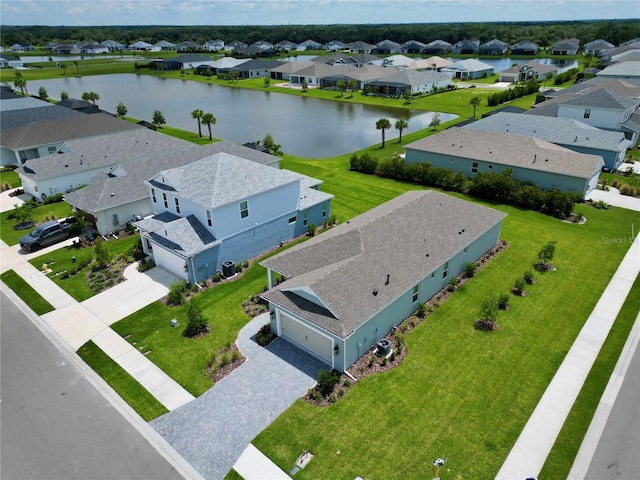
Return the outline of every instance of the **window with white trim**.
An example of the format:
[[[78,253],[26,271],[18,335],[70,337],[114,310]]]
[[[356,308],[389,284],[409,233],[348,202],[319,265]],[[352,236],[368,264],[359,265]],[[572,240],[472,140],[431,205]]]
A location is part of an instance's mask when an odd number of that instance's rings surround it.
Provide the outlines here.
[[[180,214],[180,209],[179,200],[176,196],[175,199],[175,205],[176,213]]]
[[[157,203],[156,194],[155,189],[153,188],[151,188],[152,199],[153,203]]]
[[[207,223],[210,228],[213,224],[212,215],[210,210],[206,210]]]
[[[327,203],[325,203],[323,204],[322,217],[325,218],[326,218],[327,214]]]
[[[308,214],[309,213],[305,212],[303,214],[303,226],[307,226],[308,224]]]
[[[448,274],[449,262],[447,261],[444,265],[443,273],[443,277],[441,278],[447,278]]]
[[[167,208],[168,208],[168,201],[166,193],[163,192],[163,197],[164,207]]]
[[[295,223],[297,219],[297,216],[293,216],[289,218],[288,222],[290,225]]]
[[[590,108],[586,108],[584,112],[583,118],[587,119],[590,118],[591,109]]]
[[[476,173],[478,172],[478,162],[473,162],[472,164],[471,173],[475,174]]]
[[[413,288],[412,303],[416,303],[418,301],[419,295],[419,284],[416,284]]]
[[[56,146],[49,146],[48,148],[47,146],[48,153],[49,155],[53,154],[57,152],[57,150]]]
[[[240,203],[240,214],[241,218],[246,218],[249,216],[248,201],[243,201],[241,202]]]

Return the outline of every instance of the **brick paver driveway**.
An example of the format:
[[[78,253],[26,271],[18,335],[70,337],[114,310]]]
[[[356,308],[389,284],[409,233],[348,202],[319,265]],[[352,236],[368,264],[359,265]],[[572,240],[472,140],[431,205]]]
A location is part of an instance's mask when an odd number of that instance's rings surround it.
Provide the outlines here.
[[[251,337],[269,320],[268,313],[255,318],[240,331],[237,342],[239,348],[247,358],[246,362],[197,399],[151,422],[152,426],[195,468],[207,479],[215,480],[224,478],[251,440],[315,384],[318,370],[328,366],[282,339],[277,337],[267,348],[260,348]]]

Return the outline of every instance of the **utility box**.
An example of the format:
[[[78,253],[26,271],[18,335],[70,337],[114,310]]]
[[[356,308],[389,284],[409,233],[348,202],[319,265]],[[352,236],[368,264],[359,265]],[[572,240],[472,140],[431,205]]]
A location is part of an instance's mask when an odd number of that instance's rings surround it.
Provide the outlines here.
[[[224,277],[229,278],[235,275],[235,263],[231,261],[225,261],[222,265],[222,272]]]

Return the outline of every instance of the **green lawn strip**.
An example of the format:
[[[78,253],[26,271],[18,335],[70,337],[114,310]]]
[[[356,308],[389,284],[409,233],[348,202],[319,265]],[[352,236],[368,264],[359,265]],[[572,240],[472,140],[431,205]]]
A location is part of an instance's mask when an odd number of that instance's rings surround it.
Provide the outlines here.
[[[54,218],[59,219],[70,216],[72,212],[69,204],[65,202],[60,202],[38,206],[33,211],[32,218],[37,224],[46,221],[47,217],[50,219]],[[10,211],[0,213],[0,237],[7,245],[16,245],[21,237],[29,233],[30,230],[14,230],[14,226],[18,222],[14,219],[9,219]]]
[[[540,474],[540,478],[567,478],[570,470],[602,396],[640,309],[640,275],[636,280],[592,368],[550,453]]]
[[[314,460],[296,475],[302,478],[388,477],[391,471],[396,478],[425,478],[434,473],[431,461],[439,457],[447,457],[447,471],[441,470],[441,479],[492,478],[498,470],[628,248],[628,244],[609,244],[602,239],[629,236],[630,223],[640,221],[640,214],[621,209],[601,211],[582,205],[575,208],[589,219],[585,225],[568,224],[537,213],[494,205],[507,213],[501,237],[509,241],[509,247],[443,304],[422,324],[407,336],[408,356],[399,368],[361,381],[335,405],[328,408],[314,407],[300,400],[255,439],[254,444],[284,470],[288,471],[304,448],[315,454]],[[521,298],[511,297],[511,309],[498,315],[500,329],[491,335],[472,328],[483,299],[509,290],[526,269],[530,268],[540,247],[548,240],[558,240],[558,247],[554,261],[557,271],[536,275],[538,283],[527,287],[528,295]]]
[[[20,179],[19,175],[13,170],[9,169],[7,170],[0,170],[0,185],[4,185],[6,182],[12,188],[16,188],[22,185]]]
[[[63,279],[61,274],[75,267],[81,262],[86,259],[91,259],[95,258],[95,245],[88,247],[77,248],[73,246],[66,246],[34,258],[29,261],[34,267],[40,270],[45,262],[53,272],[49,277],[52,280],[76,300],[81,302],[95,295],[88,285],[86,277],[87,273],[91,271],[91,266],[88,266],[76,274]],[[122,253],[126,252],[135,244],[139,241],[139,235],[123,236],[117,240],[112,238],[107,243],[108,252],[112,258]],[[73,258],[74,256],[76,260],[74,263]]]
[[[21,277],[13,270],[8,270],[0,275],[0,279],[12,290],[38,315],[42,315],[56,309],[46,300]]]
[[[222,346],[233,343],[236,339],[239,331],[251,318],[242,310],[241,303],[252,295],[263,291],[267,285],[266,269],[254,261],[238,280],[219,284],[194,297],[191,301],[195,301],[201,308],[211,327],[211,331],[208,335],[194,339],[184,337],[182,333],[187,323],[185,306],[177,307],[169,307],[159,301],[155,302],[112,325],[113,330],[122,336],[131,335],[127,340],[131,343],[136,342],[137,348],[143,347],[143,351],[151,350],[148,358],[193,395],[197,397],[210,388],[213,384],[206,371],[208,362]],[[175,318],[181,325],[177,328],[171,327],[170,322]],[[303,238],[284,247],[288,248],[305,239]]]
[[[89,341],[80,348],[77,352],[80,357],[101,377],[146,421],[150,421],[168,412],[168,410],[139,383],[113,360],[91,341]]]
[[[640,195],[640,175],[636,174],[626,175],[602,172],[600,175],[600,179],[606,180],[608,186],[612,186],[612,183],[616,180],[622,185],[628,185],[637,189]],[[629,164],[621,164],[623,165],[619,168],[623,171],[631,167]]]
[[[242,480],[245,478],[243,477],[233,469],[231,469],[224,478],[224,480]]]

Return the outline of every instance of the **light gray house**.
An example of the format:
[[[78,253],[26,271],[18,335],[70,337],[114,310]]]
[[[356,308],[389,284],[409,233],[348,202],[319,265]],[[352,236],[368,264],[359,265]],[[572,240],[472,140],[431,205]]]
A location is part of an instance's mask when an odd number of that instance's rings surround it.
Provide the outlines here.
[[[376,49],[376,45],[371,44],[361,41],[356,41],[347,44],[345,48],[349,50],[349,53],[362,54],[370,54],[375,47]]]
[[[77,211],[82,211],[90,224],[102,235],[125,227],[125,223],[154,214],[148,188],[144,182],[161,171],[189,164],[222,152],[237,156],[274,168],[279,168],[279,158],[253,149],[244,147],[228,141],[223,141],[202,146],[193,145],[187,149],[178,149],[160,154],[145,156],[122,162],[107,171],[101,171],[90,180],[90,185],[65,195],[65,200]]]
[[[597,39],[584,45],[583,50],[584,54],[590,54],[599,57],[603,56],[608,54],[610,50],[614,49],[615,47],[614,45],[602,39]]]
[[[120,43],[112,40],[106,40],[102,42],[102,46],[107,47],[109,51],[123,51],[126,49],[126,45]]]
[[[545,190],[556,189],[560,191],[572,191],[583,197],[595,188],[604,162],[600,156],[577,153],[570,150],[534,137],[458,128],[451,128],[435,135],[418,140],[406,146],[405,163],[410,164],[427,162],[436,167],[445,168],[464,173],[468,177],[472,177],[478,173],[501,173],[507,169],[511,170],[511,178],[523,182],[529,182]]]
[[[465,80],[482,78],[493,75],[494,71],[494,67],[476,59],[466,59],[454,63],[440,70],[441,72],[450,73],[455,78]]]
[[[607,67],[596,74],[597,77],[606,78],[631,79],[640,79],[640,61],[623,61]]]
[[[522,40],[511,46],[511,55],[534,55],[538,52],[539,46],[535,42],[528,40]]]
[[[463,271],[467,263],[474,262],[498,242],[505,213],[435,191],[422,190],[408,192],[324,233],[261,262],[268,270],[269,291],[261,295],[270,305],[272,331],[326,363],[328,367],[343,373],[418,308],[418,302],[425,302]],[[287,280],[275,286],[275,274],[281,275]]]
[[[452,79],[450,74],[438,72],[434,70],[420,71],[405,69],[390,76],[367,83],[368,92],[390,96],[401,95],[407,92],[413,94],[430,92],[436,87],[440,89],[450,87]]]
[[[506,53],[508,49],[508,44],[504,42],[497,39],[494,39],[479,46],[479,55],[502,55]]]
[[[452,45],[452,53],[457,54],[475,54],[478,50],[480,45],[480,41],[476,39],[464,39]]]
[[[308,39],[298,44],[297,49],[298,51],[313,50],[318,50],[322,48],[322,44],[311,39]]]
[[[563,40],[552,45],[550,49],[552,55],[576,55],[579,50],[580,46],[580,42],[577,38],[572,38]]]
[[[332,196],[316,189],[321,181],[286,170],[280,170],[222,152],[189,164],[160,172],[147,181],[154,215],[134,223],[140,229],[144,251],[153,257],[155,263],[192,283],[199,282],[222,270],[223,263],[230,262],[237,263],[260,254],[306,232],[310,224],[319,225],[329,217]]]
[[[573,119],[552,117],[546,117],[505,112],[485,117],[478,121],[465,125],[465,129],[531,136],[569,149],[576,152],[599,156],[603,158],[606,170],[614,170],[622,165],[627,149],[632,148],[633,144],[625,138],[623,133],[602,130]]]
[[[515,82],[526,82],[534,79],[537,81],[544,81],[549,76],[555,76],[558,70],[557,66],[544,64],[534,61],[529,61],[509,68],[499,73],[499,81],[512,83]]]

